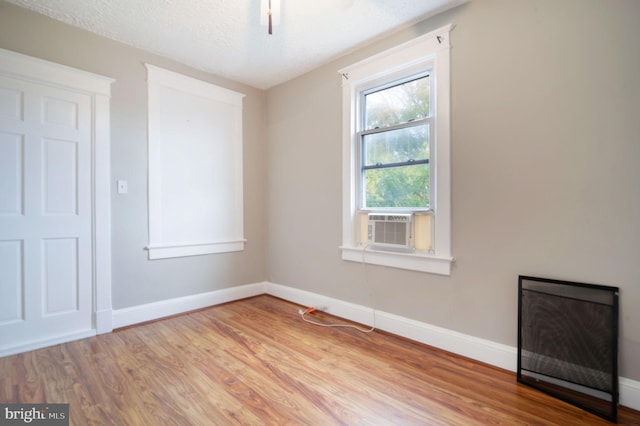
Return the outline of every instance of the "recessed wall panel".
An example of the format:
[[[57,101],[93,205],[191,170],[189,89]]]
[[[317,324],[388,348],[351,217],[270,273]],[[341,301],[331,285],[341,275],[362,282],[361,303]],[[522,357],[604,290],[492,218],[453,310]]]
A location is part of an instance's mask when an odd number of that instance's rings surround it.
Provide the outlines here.
[[[42,175],[44,180],[43,185],[43,214],[51,214],[55,215],[66,214],[77,214],[77,210],[78,202],[77,198],[78,192],[78,144],[74,141],[51,139],[44,138],[43,145]]]
[[[78,243],[76,238],[65,238],[63,239],[48,239],[42,241],[42,284],[44,299],[44,316],[78,310]]]
[[[23,312],[24,286],[23,275],[23,250],[22,241],[18,240],[0,241],[0,324],[4,324],[24,319]]]
[[[42,97],[42,120],[43,124],[59,126],[67,128],[76,129],[78,128],[78,106],[76,103],[64,100],[46,97]]]
[[[0,118],[11,120],[19,121],[23,119],[23,95],[21,91],[0,87]]]
[[[244,95],[147,64],[149,87],[149,255],[152,259],[244,250],[242,170],[242,100]]]
[[[19,215],[23,213],[23,167],[24,163],[23,158],[23,139],[22,135],[0,132],[0,216],[6,216]]]

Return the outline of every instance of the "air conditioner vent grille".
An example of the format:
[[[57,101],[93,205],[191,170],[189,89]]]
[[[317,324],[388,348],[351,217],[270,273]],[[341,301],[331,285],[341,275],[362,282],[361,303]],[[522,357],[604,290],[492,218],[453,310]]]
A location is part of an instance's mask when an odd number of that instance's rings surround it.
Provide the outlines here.
[[[411,218],[411,214],[395,214],[389,215],[388,214],[369,214],[368,219],[368,242],[372,245],[378,245],[390,248],[406,249],[410,249]]]

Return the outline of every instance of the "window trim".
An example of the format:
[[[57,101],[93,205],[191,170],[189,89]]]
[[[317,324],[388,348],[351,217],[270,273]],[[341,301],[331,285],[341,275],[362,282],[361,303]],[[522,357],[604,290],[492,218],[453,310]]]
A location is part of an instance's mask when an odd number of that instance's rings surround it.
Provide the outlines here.
[[[243,213],[243,162],[242,103],[245,95],[216,85],[146,63],[147,73],[148,97],[148,206],[149,244],[145,247],[151,260],[241,251],[245,248]],[[197,167],[201,170],[216,170],[217,176],[211,175],[205,179],[199,178],[197,183],[184,177],[185,167]],[[173,117],[167,112],[168,106],[182,105],[184,113],[179,117]],[[182,215],[182,211],[199,211],[202,213],[186,220]],[[177,158],[170,150],[180,148],[183,155]],[[211,217],[224,225],[210,226]],[[176,191],[176,182],[189,190]],[[219,186],[215,186],[218,175],[223,177]]]
[[[343,103],[343,239],[341,247],[343,260],[361,262],[450,276],[453,259],[451,248],[451,209],[450,146],[451,142],[450,119],[450,32],[454,26],[448,25],[383,52],[339,70],[342,77]],[[362,91],[402,77],[427,66],[431,67],[435,90],[432,94],[434,108],[431,114],[434,118],[434,143],[430,157],[432,161],[431,167],[432,193],[431,208],[434,212],[434,252],[397,252],[374,249],[358,243],[357,238],[359,202],[359,137],[357,133],[360,115],[358,98]]]

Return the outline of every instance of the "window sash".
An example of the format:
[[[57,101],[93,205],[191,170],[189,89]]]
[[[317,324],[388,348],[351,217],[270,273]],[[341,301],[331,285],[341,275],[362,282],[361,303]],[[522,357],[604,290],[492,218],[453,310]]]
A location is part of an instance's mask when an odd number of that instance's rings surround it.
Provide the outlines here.
[[[384,128],[381,128],[359,132],[357,135],[360,141],[360,164],[361,168],[370,168],[374,165],[367,165],[366,152],[366,136],[388,133],[393,133],[399,130],[415,127],[426,127],[428,136],[427,137],[429,145],[427,158],[412,159],[408,159],[406,162],[382,163],[382,165],[389,164],[396,164],[398,165],[421,161],[429,159],[431,155],[432,125],[431,117],[423,119],[404,123]]]
[[[393,167],[385,167],[371,168],[362,171],[363,191],[362,210],[373,211],[395,211],[410,212],[431,210],[431,199],[430,182],[425,183],[425,173],[430,176],[431,172],[429,168],[428,162],[415,163]],[[391,184],[385,186],[388,192],[393,193],[393,197],[385,196],[385,192],[378,192],[370,193],[367,189],[369,179],[376,181],[380,179],[384,181],[388,178],[393,180],[398,178],[397,173],[403,174],[402,179],[402,187]],[[412,169],[417,175],[408,170]],[[414,190],[418,187],[418,191]]]
[[[378,133],[382,133],[400,129],[429,124],[432,122],[432,115],[421,119],[409,121],[397,124],[384,127],[378,127],[373,129],[361,130],[357,134],[361,136]]]
[[[401,76],[400,78],[390,79],[385,79],[382,84],[379,84],[361,91],[360,103],[363,107],[361,113],[360,128],[366,131],[374,131],[378,129],[386,129],[407,123],[424,119],[432,116],[432,110],[431,106],[432,102],[433,84],[431,77],[432,70],[429,68],[416,73]],[[413,82],[417,82],[422,79],[426,79],[429,89],[427,103],[427,115],[416,119],[415,117],[408,121],[375,127],[369,127],[367,121],[369,115],[367,103],[367,96],[374,95]],[[400,110],[395,112],[402,112],[402,107]]]
[[[364,171],[369,170],[389,168],[394,168],[406,166],[409,166],[425,164],[429,164],[429,159],[415,160],[412,159],[404,162],[386,163],[378,163],[374,165],[367,166],[363,166],[362,169]]]
[[[397,168],[409,166],[417,166],[426,164],[430,168],[429,173],[429,186],[426,188],[428,200],[433,200],[433,179],[431,167],[431,158],[433,150],[434,123],[434,118],[431,114],[429,117],[397,124],[386,127],[365,130],[361,130],[356,134],[359,141],[358,147],[359,151],[359,165],[360,173],[358,187],[359,197],[359,208],[363,210],[383,211],[417,211],[432,210],[431,201],[428,206],[400,206],[380,207],[370,206],[367,200],[366,177],[365,178],[366,171],[371,170],[389,168]],[[365,156],[366,151],[365,144],[365,137],[374,134],[380,134],[413,127],[424,126],[426,125],[428,130],[429,154],[429,158],[416,160],[408,159],[408,161],[388,163],[378,163],[371,165],[366,165]],[[360,91],[361,113],[359,122],[364,126],[366,105],[365,102],[365,94],[381,90],[379,87],[385,87],[385,85],[370,89]],[[386,87],[392,87],[403,83],[415,79],[415,73],[413,76],[387,84]],[[428,76],[428,71],[421,74]]]

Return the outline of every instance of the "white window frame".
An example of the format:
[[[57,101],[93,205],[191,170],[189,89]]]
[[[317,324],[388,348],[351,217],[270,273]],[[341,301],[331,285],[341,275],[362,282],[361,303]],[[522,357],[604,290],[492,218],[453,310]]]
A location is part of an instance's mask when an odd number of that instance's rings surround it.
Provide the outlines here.
[[[361,262],[450,276],[453,259],[451,248],[451,217],[450,138],[450,32],[453,25],[448,25],[340,70],[343,92],[343,240],[341,248],[343,260]],[[360,93],[364,90],[430,67],[435,89],[431,96],[431,102],[434,119],[434,145],[430,160],[432,187],[431,209],[434,214],[433,249],[429,252],[414,251],[408,252],[388,251],[372,248],[359,242],[358,222],[360,169],[358,128]]]

